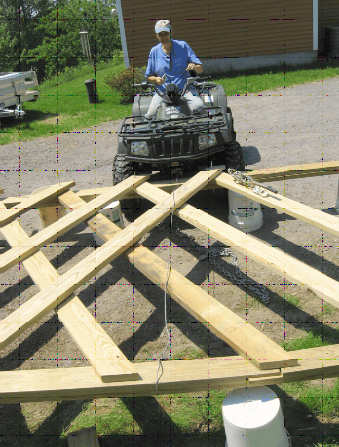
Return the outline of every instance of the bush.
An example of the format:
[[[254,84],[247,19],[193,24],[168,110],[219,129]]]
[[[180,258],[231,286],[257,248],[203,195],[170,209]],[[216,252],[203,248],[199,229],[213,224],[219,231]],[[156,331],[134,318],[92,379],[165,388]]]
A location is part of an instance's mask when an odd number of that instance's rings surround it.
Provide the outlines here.
[[[115,75],[110,76],[105,79],[105,83],[112,89],[116,89],[120,93],[122,97],[120,101],[123,104],[132,103],[135,93],[135,89],[133,86],[134,83],[140,83],[145,79],[144,75],[146,67],[136,68],[130,67]]]

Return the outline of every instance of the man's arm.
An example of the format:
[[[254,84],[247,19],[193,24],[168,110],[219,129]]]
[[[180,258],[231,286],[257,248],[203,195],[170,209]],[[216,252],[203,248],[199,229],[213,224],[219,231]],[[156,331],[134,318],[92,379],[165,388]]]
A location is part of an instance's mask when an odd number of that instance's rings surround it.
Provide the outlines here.
[[[187,42],[185,42],[187,50],[188,57],[189,63],[187,69],[188,70],[194,70],[199,74],[203,72],[203,69],[202,64],[200,60]]]

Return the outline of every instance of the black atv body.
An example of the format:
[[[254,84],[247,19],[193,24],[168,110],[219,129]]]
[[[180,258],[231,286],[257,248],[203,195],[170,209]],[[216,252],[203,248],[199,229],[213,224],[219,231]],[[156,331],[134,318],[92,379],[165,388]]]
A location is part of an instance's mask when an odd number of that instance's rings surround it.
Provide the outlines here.
[[[145,117],[152,99],[154,89],[160,93],[155,86],[147,82],[134,85],[142,87],[142,91],[135,96],[132,111],[132,116],[125,117],[118,132],[118,149],[113,164],[113,184],[116,184],[133,174],[151,173],[155,171],[161,171],[157,178],[177,179],[205,168],[209,168],[215,165],[225,165],[225,169],[232,168],[238,170],[245,170],[245,165],[241,147],[236,140],[231,109],[227,106],[227,98],[222,86],[210,82],[202,81],[200,77],[192,76],[187,79],[186,86],[179,95],[170,95],[172,84],[168,84],[166,89],[167,95],[163,95],[163,100],[152,119],[148,121]],[[186,90],[193,87],[205,104],[204,110],[192,115],[183,96]]]

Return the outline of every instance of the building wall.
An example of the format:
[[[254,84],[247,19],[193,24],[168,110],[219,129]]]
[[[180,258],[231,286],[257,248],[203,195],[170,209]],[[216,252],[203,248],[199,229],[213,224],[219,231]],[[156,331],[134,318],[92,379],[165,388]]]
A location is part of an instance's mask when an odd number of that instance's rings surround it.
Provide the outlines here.
[[[339,25],[339,0],[319,0],[319,49],[321,52],[324,51],[325,37],[325,27],[328,25]]]
[[[155,21],[162,18],[170,19],[172,24],[172,38],[187,41],[193,49],[199,58],[229,58],[271,55],[313,51],[313,0],[307,0],[170,0],[166,2],[160,2],[156,0],[121,0],[130,65],[141,66],[146,64],[150,48],[158,43],[154,30]]]

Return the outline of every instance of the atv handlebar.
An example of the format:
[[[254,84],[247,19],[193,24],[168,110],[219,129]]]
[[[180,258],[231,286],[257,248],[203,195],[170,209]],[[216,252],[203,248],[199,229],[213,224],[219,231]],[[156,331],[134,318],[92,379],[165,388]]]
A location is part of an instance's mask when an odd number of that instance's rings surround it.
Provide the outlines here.
[[[156,85],[148,81],[144,81],[140,83],[135,83],[134,82],[133,87],[139,87],[146,88],[151,87],[156,88]],[[188,77],[186,81],[188,85],[190,83],[189,81],[197,82],[202,81],[206,80],[204,79],[209,79],[212,77],[210,76],[206,76],[202,77],[198,76],[193,76],[195,77]]]

